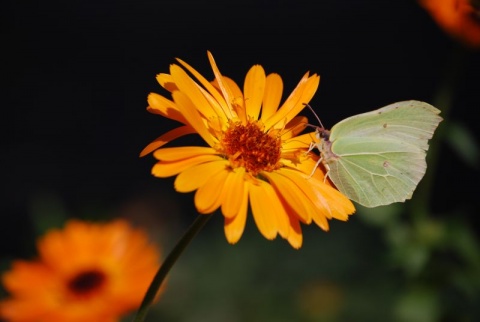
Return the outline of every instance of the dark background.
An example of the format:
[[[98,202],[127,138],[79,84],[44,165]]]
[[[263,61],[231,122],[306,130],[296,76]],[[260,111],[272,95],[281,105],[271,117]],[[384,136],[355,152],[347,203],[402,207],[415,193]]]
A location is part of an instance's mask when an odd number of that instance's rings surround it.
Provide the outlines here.
[[[307,70],[322,75],[319,90],[311,102],[327,128],[344,118],[401,100],[414,99],[432,102],[458,45],[445,34],[415,1],[375,1],[371,0],[323,1],[105,1],[51,1],[30,3],[10,0],[2,3],[2,93],[0,179],[1,191],[0,214],[1,254],[11,257],[26,253],[25,236],[36,234],[32,222],[35,205],[45,196],[57,198],[70,216],[87,216],[88,209],[96,207],[108,212],[123,203],[143,195],[176,197],[189,207],[193,204],[192,196],[178,196],[173,190],[172,179],[158,180],[149,175],[154,157],[139,158],[138,154],[146,144],[175,125],[171,122],[146,112],[146,96],[153,91],[164,94],[155,80],[156,73],[166,72],[176,56],[181,58],[211,79],[212,75],[206,55],[206,50],[211,50],[221,71],[241,84],[245,74],[253,64],[262,64],[267,73],[276,72],[283,77],[287,95]],[[466,164],[445,144],[442,148],[432,205],[437,210],[446,211],[461,203],[475,208],[478,201],[478,170]],[[479,53],[471,51],[464,56],[465,68],[459,78],[449,119],[464,124],[466,129],[478,133],[480,98]],[[474,215],[471,223],[479,223]]]

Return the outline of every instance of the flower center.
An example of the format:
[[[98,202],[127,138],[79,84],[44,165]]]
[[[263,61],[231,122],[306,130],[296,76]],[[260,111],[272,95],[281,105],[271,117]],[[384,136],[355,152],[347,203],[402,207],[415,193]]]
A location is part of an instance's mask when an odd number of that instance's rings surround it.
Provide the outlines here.
[[[243,167],[255,177],[260,171],[272,171],[280,167],[279,162],[281,151],[281,140],[266,133],[262,129],[257,123],[247,123],[247,125],[243,125],[239,122],[231,123],[224,135],[222,142],[223,152],[228,158],[234,168],[239,167]]]
[[[84,297],[82,296],[87,296],[91,293],[96,291],[106,282],[106,277],[104,273],[100,271],[96,270],[92,270],[88,271],[84,271],[77,275],[72,279],[68,283],[68,288],[71,292],[77,296]]]

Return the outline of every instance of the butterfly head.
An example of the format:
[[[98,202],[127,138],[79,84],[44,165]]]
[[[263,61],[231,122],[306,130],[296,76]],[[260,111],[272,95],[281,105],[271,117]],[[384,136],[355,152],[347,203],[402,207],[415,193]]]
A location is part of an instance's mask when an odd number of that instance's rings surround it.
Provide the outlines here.
[[[309,104],[305,103],[303,104],[308,107],[312,112],[317,120],[320,126],[308,125],[315,128],[315,135],[317,139],[323,142],[329,142],[330,132],[329,130],[325,129],[320,119],[313,109]]]
[[[330,131],[325,129],[324,127],[316,127],[316,129],[315,134],[317,139],[324,141],[329,141],[330,133]]]

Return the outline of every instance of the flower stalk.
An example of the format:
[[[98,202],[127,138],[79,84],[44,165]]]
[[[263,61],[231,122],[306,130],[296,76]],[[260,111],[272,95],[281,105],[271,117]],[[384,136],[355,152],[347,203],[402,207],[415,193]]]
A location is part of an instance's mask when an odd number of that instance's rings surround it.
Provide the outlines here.
[[[195,220],[167,257],[157,272],[150,285],[138,310],[134,318],[133,322],[140,322],[144,321],[149,309],[157,294],[166,276],[177,260],[188,245],[211,217],[211,215],[206,215],[200,214]]]

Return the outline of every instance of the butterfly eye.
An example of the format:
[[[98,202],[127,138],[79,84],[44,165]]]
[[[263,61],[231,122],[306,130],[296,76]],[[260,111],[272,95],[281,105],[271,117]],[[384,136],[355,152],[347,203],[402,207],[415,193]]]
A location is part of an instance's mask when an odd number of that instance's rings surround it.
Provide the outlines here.
[[[329,140],[329,131],[326,130],[322,128],[318,128],[316,132],[316,137],[319,139],[325,140]]]

